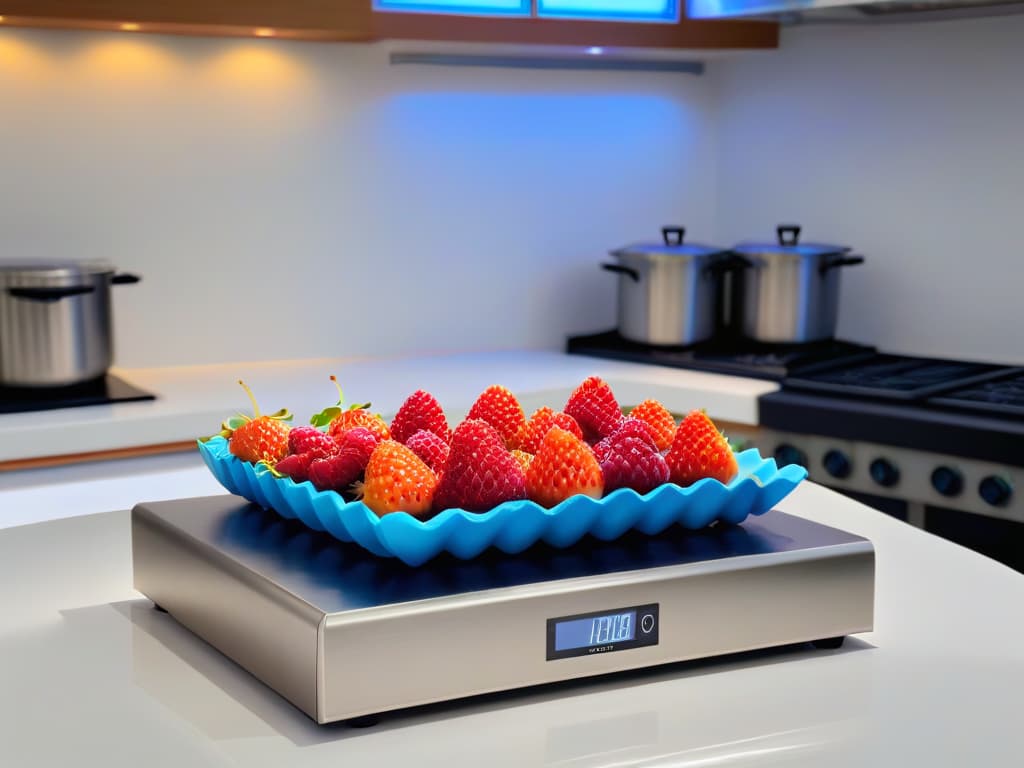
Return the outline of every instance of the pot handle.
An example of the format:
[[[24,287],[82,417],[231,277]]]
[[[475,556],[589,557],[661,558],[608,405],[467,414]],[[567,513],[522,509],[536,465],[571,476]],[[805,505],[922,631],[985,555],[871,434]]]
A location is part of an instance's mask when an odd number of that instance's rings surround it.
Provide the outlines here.
[[[666,226],[662,228],[662,233],[665,245],[670,246],[677,246],[683,244],[685,236],[685,228],[677,226]]]
[[[634,282],[640,282],[640,276],[638,271],[629,267],[626,267],[621,265],[604,263],[605,264],[601,264],[601,268],[607,271],[627,275],[632,278]]]
[[[777,232],[778,242],[780,246],[794,246],[798,244],[801,231],[801,226],[797,225],[778,225]]]
[[[13,287],[7,289],[7,293],[13,297],[35,301],[46,302],[54,302],[61,299],[94,292],[96,287],[90,285],[88,286],[46,287]]]
[[[851,256],[843,256],[824,263],[819,267],[820,274],[824,274],[830,270],[836,268],[861,264],[865,261],[865,257],[858,255]]]
[[[122,273],[120,274],[115,274],[111,279],[111,284],[135,284],[141,281],[141,277],[140,276],[128,273]]]

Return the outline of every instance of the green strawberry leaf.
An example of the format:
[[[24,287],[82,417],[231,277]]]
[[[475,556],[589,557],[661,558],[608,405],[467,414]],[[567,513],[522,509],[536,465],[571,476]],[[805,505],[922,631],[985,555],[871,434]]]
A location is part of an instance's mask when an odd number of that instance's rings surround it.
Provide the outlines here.
[[[258,474],[264,474],[268,472],[277,478],[282,478],[286,476],[275,469],[277,468],[265,460],[260,460],[255,466],[256,470]]]
[[[323,428],[329,425],[342,411],[339,406],[331,406],[312,416],[309,423],[318,428]]]

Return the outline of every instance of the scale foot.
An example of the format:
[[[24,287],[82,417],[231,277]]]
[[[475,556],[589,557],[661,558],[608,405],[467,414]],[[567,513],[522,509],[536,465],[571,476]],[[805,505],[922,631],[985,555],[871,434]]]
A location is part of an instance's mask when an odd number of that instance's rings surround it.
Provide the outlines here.
[[[350,727],[355,728],[367,728],[375,726],[380,722],[380,715],[367,715],[346,720],[343,722]]]
[[[156,611],[163,613],[168,613],[168,611],[160,605],[154,602],[153,606]]]
[[[812,645],[816,648],[821,649],[836,649],[842,646],[846,636],[839,636],[841,637],[826,638],[812,641]]]

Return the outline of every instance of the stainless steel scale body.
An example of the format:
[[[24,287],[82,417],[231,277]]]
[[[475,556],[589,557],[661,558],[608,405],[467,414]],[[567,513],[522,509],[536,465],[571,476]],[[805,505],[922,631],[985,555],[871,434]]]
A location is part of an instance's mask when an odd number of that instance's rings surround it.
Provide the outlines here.
[[[473,695],[786,644],[834,639],[873,629],[874,550],[864,538],[775,511],[736,526],[718,526],[697,533],[673,529],[658,537],[631,535],[612,543],[588,541],[565,551],[540,546],[514,557],[495,552],[465,563],[447,557],[415,569],[365,553],[229,495],[136,505],[131,514],[135,587],[173,617],[321,723]]]

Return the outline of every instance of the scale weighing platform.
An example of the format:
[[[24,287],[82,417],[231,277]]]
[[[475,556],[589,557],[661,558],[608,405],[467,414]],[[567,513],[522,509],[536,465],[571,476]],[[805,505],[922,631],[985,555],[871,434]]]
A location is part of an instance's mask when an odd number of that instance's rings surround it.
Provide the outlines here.
[[[418,568],[377,557],[229,495],[139,504],[131,511],[134,587],[180,622],[320,723],[351,719],[392,710],[481,694],[800,642],[837,647],[845,635],[873,629],[874,551],[869,540],[775,510],[737,526],[717,525],[697,533],[674,527],[654,538],[633,533],[611,543],[586,539],[568,550],[536,546],[517,556],[492,550],[469,562],[445,556]]]

